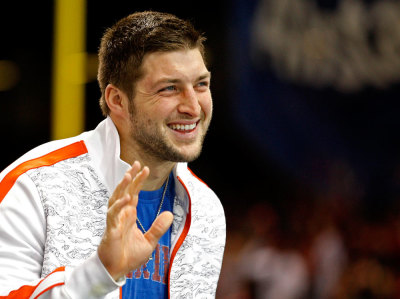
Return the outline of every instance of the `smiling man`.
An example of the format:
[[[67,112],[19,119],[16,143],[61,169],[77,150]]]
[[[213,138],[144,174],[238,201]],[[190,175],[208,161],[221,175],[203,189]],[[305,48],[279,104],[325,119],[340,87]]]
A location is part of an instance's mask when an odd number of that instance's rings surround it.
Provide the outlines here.
[[[0,296],[11,298],[214,298],[225,244],[225,221],[223,209],[216,195],[188,169],[187,163],[199,157],[212,116],[212,101],[210,89],[210,74],[204,62],[204,37],[189,23],[170,14],[154,12],[139,12],[122,19],[104,33],[99,52],[99,83],[102,94],[100,105],[106,119],[100,123],[96,129],[72,138],[47,143],[27,153],[0,174]]]

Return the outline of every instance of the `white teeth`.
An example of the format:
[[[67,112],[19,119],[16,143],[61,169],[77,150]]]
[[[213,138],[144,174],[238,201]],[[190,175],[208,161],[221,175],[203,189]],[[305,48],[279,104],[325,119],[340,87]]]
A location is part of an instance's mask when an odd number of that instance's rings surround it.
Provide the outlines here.
[[[176,124],[170,125],[170,128],[174,130],[186,131],[194,129],[196,127],[196,123],[192,123],[194,124],[186,125]]]

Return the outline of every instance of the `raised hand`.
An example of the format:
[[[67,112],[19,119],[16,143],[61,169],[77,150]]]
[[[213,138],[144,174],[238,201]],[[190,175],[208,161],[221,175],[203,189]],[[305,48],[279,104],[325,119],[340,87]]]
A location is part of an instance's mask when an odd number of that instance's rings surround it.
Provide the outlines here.
[[[107,215],[106,229],[101,242],[98,248],[98,254],[101,261],[111,276],[117,280],[130,272],[138,268],[148,260],[155,248],[159,240],[172,224],[173,216],[171,212],[163,212],[156,218],[151,227],[144,235],[136,225],[138,196],[144,181],[149,177],[149,171],[148,167],[141,168],[140,163],[136,161],[129,170],[125,173],[124,177],[116,188],[109,201],[109,205]]]

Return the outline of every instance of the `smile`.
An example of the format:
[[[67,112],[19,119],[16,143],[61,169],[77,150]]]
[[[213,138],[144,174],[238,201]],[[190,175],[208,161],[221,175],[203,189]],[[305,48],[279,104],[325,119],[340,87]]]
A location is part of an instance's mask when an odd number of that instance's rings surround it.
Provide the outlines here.
[[[197,125],[197,123],[194,123],[190,124],[172,124],[168,125],[168,127],[174,130],[181,131],[191,131],[195,129]]]

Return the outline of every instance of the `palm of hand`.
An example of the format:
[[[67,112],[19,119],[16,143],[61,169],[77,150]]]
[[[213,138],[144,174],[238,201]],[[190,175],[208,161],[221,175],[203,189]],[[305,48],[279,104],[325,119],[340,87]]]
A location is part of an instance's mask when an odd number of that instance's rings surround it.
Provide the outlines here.
[[[103,264],[111,276],[116,280],[133,270],[138,268],[147,261],[154,250],[159,239],[168,229],[172,222],[173,215],[169,212],[164,212],[157,217],[152,226],[144,235],[136,225],[138,195],[144,180],[149,176],[149,171],[146,166],[140,171],[140,164],[136,161],[132,167],[125,175],[123,179],[117,187],[109,202],[109,209],[107,215],[107,223],[105,233],[98,249],[98,255]]]

